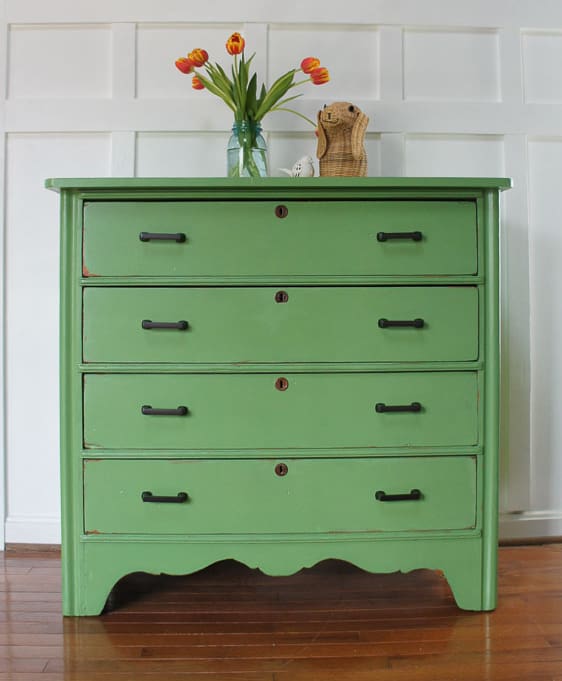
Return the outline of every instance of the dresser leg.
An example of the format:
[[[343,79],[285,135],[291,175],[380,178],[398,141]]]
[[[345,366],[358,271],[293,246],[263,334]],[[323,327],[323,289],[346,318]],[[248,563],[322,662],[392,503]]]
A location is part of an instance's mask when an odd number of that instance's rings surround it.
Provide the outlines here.
[[[496,606],[496,595],[495,582],[492,588],[485,588],[486,577],[483,573],[481,562],[476,554],[473,558],[467,556],[468,560],[443,568],[444,573],[459,609],[475,611],[487,611],[494,610]]]

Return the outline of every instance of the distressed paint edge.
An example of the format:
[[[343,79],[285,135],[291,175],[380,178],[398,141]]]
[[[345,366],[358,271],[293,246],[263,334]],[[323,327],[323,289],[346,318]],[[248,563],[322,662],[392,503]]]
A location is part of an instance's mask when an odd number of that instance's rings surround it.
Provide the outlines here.
[[[500,378],[500,325],[499,318],[500,310],[499,287],[499,196],[497,191],[490,190],[484,194],[484,212],[487,228],[484,234],[484,246],[486,257],[486,276],[485,313],[486,325],[485,338],[484,403],[483,407],[484,423],[484,458],[483,502],[482,569],[483,573],[482,606],[484,610],[493,610],[497,603],[498,497],[499,452]]]
[[[81,460],[78,454],[81,448],[81,427],[82,415],[81,374],[77,369],[81,356],[81,342],[77,336],[82,324],[72,316],[80,313],[81,288],[79,282],[81,274],[78,270],[76,253],[80,248],[79,232],[74,226],[81,223],[82,202],[71,192],[63,192],[61,196],[61,226],[60,325],[60,461],[61,481],[62,595],[64,608],[71,609],[79,607],[74,598],[79,591],[82,549],[76,538],[80,535],[82,528]]]

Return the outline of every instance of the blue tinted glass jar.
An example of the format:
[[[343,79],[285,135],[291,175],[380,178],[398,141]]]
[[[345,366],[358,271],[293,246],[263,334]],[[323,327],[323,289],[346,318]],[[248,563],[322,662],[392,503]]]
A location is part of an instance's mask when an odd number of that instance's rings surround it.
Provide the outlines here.
[[[268,177],[267,147],[265,141],[261,134],[262,130],[260,124],[244,120],[235,122],[232,128],[232,133],[228,143],[227,152],[227,177]]]

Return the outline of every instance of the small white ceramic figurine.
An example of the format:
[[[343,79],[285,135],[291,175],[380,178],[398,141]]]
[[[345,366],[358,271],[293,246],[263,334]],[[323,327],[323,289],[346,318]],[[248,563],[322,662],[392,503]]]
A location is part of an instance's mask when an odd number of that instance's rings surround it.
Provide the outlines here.
[[[296,161],[291,170],[284,168],[278,169],[292,177],[313,177],[315,173],[312,157],[306,156]]]

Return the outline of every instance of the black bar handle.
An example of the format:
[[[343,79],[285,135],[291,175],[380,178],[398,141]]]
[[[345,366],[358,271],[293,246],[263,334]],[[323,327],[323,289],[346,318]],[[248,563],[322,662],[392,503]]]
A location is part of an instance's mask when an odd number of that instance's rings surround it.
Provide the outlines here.
[[[142,231],[144,232],[140,232],[139,237],[140,241],[145,242],[154,241],[152,240],[161,241],[174,241],[178,243],[182,243],[186,241],[186,237],[185,233],[163,233],[159,232],[155,233],[151,232],[146,232]]]
[[[410,232],[377,232],[377,241],[382,242],[392,239],[412,240],[418,242],[422,240],[423,236],[421,231],[414,231]]]
[[[378,321],[378,325],[380,328],[403,327],[411,327],[420,329],[424,327],[425,323],[424,319],[420,318],[416,318],[412,320],[391,320],[384,318],[380,318]]]
[[[164,409],[154,408],[149,405],[144,405],[140,408],[143,415],[151,415],[158,416],[162,415],[177,416],[184,416],[188,414],[188,408],[185,406],[180,406],[175,409]]]
[[[404,501],[417,501],[422,499],[422,492],[418,489],[412,489],[409,493],[399,494],[388,494],[381,490],[376,491],[375,495],[375,499],[379,501],[385,502]]]
[[[175,496],[158,496],[154,495],[149,491],[142,491],[141,497],[143,502],[160,503],[185,503],[188,499],[188,494],[184,492],[180,492]]]
[[[171,329],[186,330],[188,327],[188,322],[184,320],[181,320],[177,322],[155,322],[151,320],[142,320],[142,328],[147,330],[154,329]]]
[[[406,412],[417,413],[421,411],[421,404],[418,402],[413,402],[408,405],[389,405],[382,403],[376,403],[375,407],[375,411],[378,413]]]

